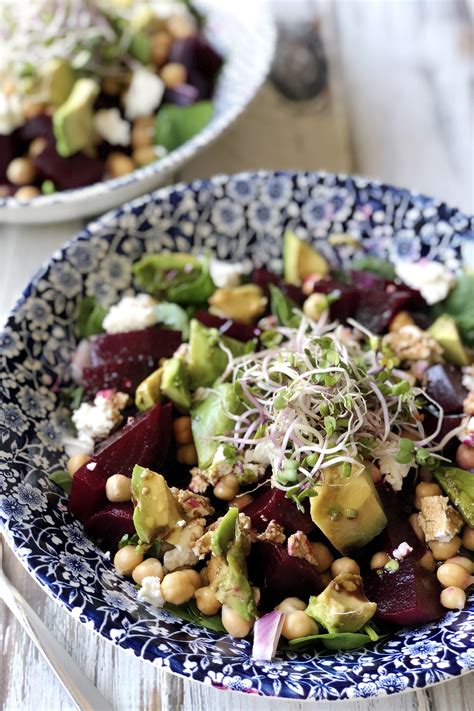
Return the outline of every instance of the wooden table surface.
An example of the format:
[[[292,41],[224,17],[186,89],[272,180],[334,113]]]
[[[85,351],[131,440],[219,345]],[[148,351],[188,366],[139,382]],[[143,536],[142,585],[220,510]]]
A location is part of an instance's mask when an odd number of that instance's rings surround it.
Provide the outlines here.
[[[468,0],[334,0],[330,3],[313,0],[280,0],[279,15],[302,10],[319,15],[330,63],[329,91],[315,100],[291,104],[267,84],[244,116],[218,142],[184,168],[178,177],[181,181],[223,172],[260,168],[322,169],[364,174],[443,198],[467,211],[474,212],[473,32]],[[109,644],[75,621],[34,584],[11,553],[6,552],[6,570],[11,579],[117,711],[271,711],[295,711],[312,706],[304,703],[273,701],[217,691],[158,670]],[[4,711],[68,711],[74,707],[11,614],[0,604],[0,708]],[[37,227],[0,226],[0,262],[3,271],[0,286],[0,317],[2,321],[21,289],[46,258],[78,229],[79,223]],[[343,708],[353,711],[363,709],[381,711],[473,711],[474,679],[471,675],[425,690],[367,702],[346,702]],[[318,710],[333,708],[333,704],[318,703]]]

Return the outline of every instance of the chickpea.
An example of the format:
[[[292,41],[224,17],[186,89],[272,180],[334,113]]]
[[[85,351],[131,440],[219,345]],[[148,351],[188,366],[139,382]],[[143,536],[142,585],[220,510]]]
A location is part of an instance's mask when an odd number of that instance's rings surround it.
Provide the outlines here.
[[[323,573],[327,571],[332,563],[334,558],[331,552],[327,546],[319,542],[315,542],[310,544],[312,552],[317,561],[317,570],[319,573]]]
[[[148,558],[135,567],[132,573],[132,577],[135,583],[141,585],[144,578],[147,577],[158,577],[161,581],[163,578],[165,573],[161,562],[155,558]]]
[[[370,567],[372,570],[380,568],[383,568],[385,564],[389,562],[390,558],[387,553],[383,552],[378,552],[372,556],[370,563]]]
[[[213,492],[215,497],[221,500],[228,501],[232,501],[236,496],[240,487],[237,477],[233,474],[228,474],[220,479],[214,488]]]
[[[298,598],[294,597],[290,597],[284,599],[275,609],[279,611],[284,614],[288,614],[294,611],[299,610],[301,611],[306,609],[307,605],[305,602]]]
[[[360,568],[356,561],[350,558],[346,557],[341,558],[337,559],[331,564],[330,571],[332,576],[335,577],[342,573],[350,573],[360,575]]]
[[[24,103],[22,107],[23,116],[27,121],[31,119],[35,118],[41,114],[44,110],[44,104],[39,103],[29,101],[31,102]]]
[[[169,16],[167,23],[167,27],[171,36],[175,39],[184,39],[191,36],[195,33],[195,25],[190,19],[180,14]]]
[[[157,157],[154,148],[151,146],[143,146],[145,147],[138,148],[133,151],[132,158],[136,165],[140,166],[145,166],[151,163],[157,159]]]
[[[465,444],[460,444],[456,452],[456,462],[459,467],[463,469],[468,470],[474,469],[474,447],[469,446]]]
[[[189,579],[196,589],[200,588],[202,586],[202,582],[201,577],[199,572],[193,569],[187,569],[182,571],[183,572],[188,575]]]
[[[44,137],[36,137],[30,144],[28,150],[28,155],[33,158],[39,155],[46,148],[47,142]]]
[[[464,589],[470,585],[474,579],[466,570],[465,568],[454,563],[445,562],[437,569],[437,575],[438,579],[443,586],[444,587],[457,587]]]
[[[109,173],[112,178],[120,177],[128,174],[135,169],[135,165],[133,161],[130,157],[123,153],[116,151],[110,153],[105,162],[105,168],[107,173]]]
[[[303,611],[299,610],[294,610],[285,615],[285,618],[282,630],[282,634],[286,639],[290,640],[311,635],[318,634],[319,629],[317,623]]]
[[[127,545],[118,550],[114,557],[114,565],[116,569],[121,575],[128,576],[132,575],[135,568],[143,562],[144,558],[143,554],[137,551],[135,546],[131,545]]]
[[[304,302],[303,307],[303,313],[309,318],[314,320],[318,320],[324,312],[328,310],[327,298],[325,294],[317,293],[312,293]]]
[[[440,596],[440,601],[443,606],[448,609],[463,609],[466,601],[466,596],[465,591],[457,587],[450,587],[443,589]]]
[[[15,192],[15,196],[18,200],[25,201],[32,199],[41,195],[41,191],[37,187],[33,186],[22,186]]]
[[[419,522],[419,514],[414,513],[409,516],[409,521],[417,537],[421,542],[425,542],[425,535],[423,530]]]
[[[391,321],[389,325],[389,331],[394,332],[400,330],[403,326],[410,325],[414,325],[414,321],[408,312],[404,311],[399,311],[394,317]]]
[[[163,31],[155,33],[152,37],[151,56],[152,61],[157,65],[160,66],[164,64],[168,56],[172,43],[172,39],[168,33]]]
[[[9,164],[6,171],[6,175],[9,181],[15,185],[22,186],[30,185],[35,180],[36,174],[36,168],[30,158],[24,157],[20,157],[12,160]]]
[[[208,578],[211,584],[218,574],[223,564],[222,560],[216,556],[212,555],[210,559],[206,569]]]
[[[195,446],[191,443],[178,447],[176,454],[176,458],[179,463],[184,464],[188,466],[195,466],[197,463],[197,452]]]
[[[449,542],[433,541],[428,542],[428,545],[432,552],[434,557],[438,561],[445,561],[452,557],[456,556],[461,546],[461,540],[459,536],[454,536]]]
[[[201,582],[201,587],[205,587],[209,586],[210,583],[207,571],[207,567],[203,567],[200,572]]]
[[[73,476],[75,472],[85,464],[92,460],[89,455],[82,453],[78,453],[73,455],[69,459],[67,463],[67,469],[69,473]]]
[[[253,497],[249,494],[241,494],[230,501],[229,506],[233,506],[238,507],[239,511],[243,509],[253,501]]]
[[[119,473],[111,476],[107,479],[105,489],[107,498],[110,502],[117,503],[126,502],[131,500],[131,478]]]
[[[178,605],[188,602],[194,595],[196,589],[187,571],[175,571],[165,575],[161,584],[161,591],[165,601]]]
[[[196,604],[201,613],[207,615],[214,615],[218,612],[222,605],[217,598],[213,589],[207,586],[205,587],[201,587],[195,591]]]
[[[184,445],[193,443],[193,438],[191,426],[191,418],[188,416],[182,416],[173,421],[173,428],[175,440],[178,445]]]
[[[131,145],[135,151],[140,148],[151,147],[153,143],[155,129],[153,117],[141,117],[141,120],[137,118],[134,122],[131,133]]]
[[[455,564],[462,567],[470,574],[472,574],[474,570],[474,566],[473,561],[466,557],[462,556],[458,556],[450,558],[445,562],[451,564]]]
[[[420,502],[421,498],[432,496],[438,496],[442,494],[441,489],[438,484],[429,482],[421,482],[416,486],[415,493],[415,507],[420,510],[421,508],[421,504]]]
[[[171,62],[164,65],[160,72],[160,77],[167,88],[172,89],[186,82],[187,76],[187,71],[185,66],[179,63]]]
[[[434,572],[436,569],[436,562],[434,557],[431,551],[427,550],[419,560],[419,563],[422,568],[431,572]]]
[[[232,636],[238,638],[243,638],[247,636],[252,628],[253,624],[253,621],[249,621],[244,618],[227,605],[222,605],[222,623],[227,632]]]
[[[466,525],[463,530],[462,541],[462,546],[466,549],[470,551],[474,551],[474,528],[470,528],[470,527]]]

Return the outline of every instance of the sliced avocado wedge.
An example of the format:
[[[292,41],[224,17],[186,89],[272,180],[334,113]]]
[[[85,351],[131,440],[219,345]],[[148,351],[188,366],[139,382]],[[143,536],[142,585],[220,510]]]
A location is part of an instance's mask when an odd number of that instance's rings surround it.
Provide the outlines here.
[[[235,392],[234,386],[228,382],[212,388],[205,399],[197,402],[191,407],[191,420],[193,437],[198,456],[198,466],[203,469],[209,467],[219,446],[218,436],[232,430],[234,422],[229,415],[239,414],[242,410],[242,404]]]
[[[446,359],[456,365],[460,366],[469,365],[469,360],[466,350],[463,345],[455,320],[450,316],[446,314],[441,314],[428,329],[428,332],[439,344],[444,350],[443,354]]]
[[[454,506],[463,517],[468,526],[474,527],[474,473],[455,467],[441,467],[434,472],[434,478],[449,498]]]
[[[335,577],[328,585],[323,592],[316,596],[311,596],[305,612],[327,629],[329,633],[352,632],[359,632],[373,616],[377,608],[377,604],[368,600],[364,592],[362,579],[360,575],[348,573],[342,573]]]
[[[65,102],[69,95],[74,85],[74,72],[70,64],[65,59],[55,58],[46,63],[44,67],[41,71],[41,83],[47,95],[47,103],[55,106],[59,106]]]
[[[57,110],[53,116],[53,128],[56,141],[56,147],[59,154],[64,157],[69,157],[91,144],[93,133],[93,105],[99,93],[99,84],[91,78],[80,78],[75,83],[67,99]]]
[[[161,387],[161,393],[172,401],[178,410],[184,413],[188,413],[191,406],[191,396],[189,388],[189,379],[186,367],[182,358],[174,357],[165,361],[162,368]]]
[[[201,387],[209,387],[224,371],[228,362],[228,356],[220,344],[230,351],[235,358],[248,352],[248,345],[227,336],[222,336],[217,329],[204,326],[201,322],[193,319],[190,325],[190,335],[187,362],[191,390]]]
[[[310,244],[298,238],[294,232],[288,229],[285,232],[283,240],[283,258],[284,280],[289,283],[298,286],[301,284],[305,277],[315,274],[319,274],[325,277],[329,272],[329,265],[325,258],[320,255]]]
[[[161,385],[163,369],[162,366],[152,373],[139,384],[135,392],[135,405],[140,411],[144,411],[150,408],[158,402],[161,398]]]
[[[337,550],[344,554],[363,547],[383,530],[387,523],[386,517],[380,500],[371,477],[363,465],[353,466],[349,477],[344,477],[342,471],[342,465],[335,465],[324,470],[324,479],[321,485],[316,486],[317,496],[311,498],[311,517],[314,522],[323,532]]]
[[[164,538],[176,525],[177,521],[184,517],[178,509],[178,505],[171,492],[163,476],[149,469],[136,465],[132,473],[132,492],[135,505],[133,519],[136,532],[142,543],[152,544],[157,538]]]

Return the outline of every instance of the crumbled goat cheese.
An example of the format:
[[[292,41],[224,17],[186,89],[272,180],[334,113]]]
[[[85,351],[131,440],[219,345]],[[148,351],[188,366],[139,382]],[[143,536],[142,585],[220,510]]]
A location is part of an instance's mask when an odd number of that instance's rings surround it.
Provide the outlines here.
[[[82,403],[78,409],[73,412],[72,419],[78,434],[78,439],[83,442],[86,448],[92,447],[95,441],[103,439],[108,436],[113,429],[122,421],[122,411],[127,405],[129,401],[129,396],[124,393],[108,390],[97,393],[93,404],[87,403]]]
[[[407,555],[413,551],[413,548],[409,546],[407,542],[402,542],[393,552],[393,557],[400,561],[404,559]]]
[[[457,438],[464,444],[470,447],[474,447],[474,416],[467,416],[462,420],[461,424],[464,428],[457,434]]]
[[[294,557],[301,558],[313,565],[317,566],[318,562],[316,557],[314,555],[309,541],[306,535],[302,531],[297,531],[288,538],[287,546],[289,555]]]
[[[241,276],[245,273],[245,269],[243,265],[239,263],[231,263],[215,259],[211,259],[209,265],[209,269],[211,277],[217,288],[232,288],[240,285],[241,281]]]
[[[463,412],[469,415],[474,415],[474,392],[469,392],[467,397],[464,399],[463,404]]]
[[[394,491],[400,491],[403,484],[403,480],[408,473],[411,467],[411,463],[403,464],[396,462],[394,454],[381,454],[378,459],[378,465],[381,472],[385,479],[385,481],[389,483]]]
[[[84,454],[91,455],[93,452],[94,444],[92,440],[82,440],[78,438],[68,435],[64,435],[62,439],[63,446],[66,453],[69,458],[77,454]]]
[[[188,490],[179,489],[175,487],[171,487],[171,492],[173,496],[181,506],[188,520],[209,516],[214,513],[214,508],[212,507],[208,498]]]
[[[130,135],[130,126],[129,122],[122,118],[120,112],[116,107],[109,109],[102,109],[96,112],[94,116],[94,126],[99,136],[112,145],[117,145],[126,146],[130,145],[131,136]]]
[[[163,562],[165,569],[170,572],[175,570],[184,566],[193,566],[198,562],[198,558],[191,548],[187,546],[178,546],[171,550],[164,553]]]
[[[24,118],[20,96],[17,94],[8,95],[0,91],[0,135],[8,135],[24,123]]]
[[[125,114],[127,119],[133,120],[139,117],[152,115],[160,104],[164,95],[165,87],[164,83],[157,75],[145,68],[141,67],[133,72],[132,79],[125,100]]]
[[[104,319],[102,324],[105,331],[110,334],[117,333],[123,333],[132,331],[145,329],[156,324],[157,322],[155,311],[156,302],[152,297],[147,294],[140,293],[134,296],[125,296],[116,304],[111,307]]]
[[[423,259],[418,262],[412,263],[404,261],[399,261],[395,266],[395,270],[398,277],[411,288],[418,290],[429,305],[436,303],[445,299],[455,282],[455,278],[453,274],[446,269],[444,265],[438,262]]]
[[[142,586],[138,592],[137,596],[139,600],[148,602],[156,607],[161,608],[165,602],[161,592],[161,582],[159,577],[155,576],[148,576],[142,579]]]
[[[463,524],[463,520],[459,514],[453,507],[449,505],[449,499],[440,495],[436,496],[428,496],[420,499],[421,512],[417,515],[420,526],[424,532],[426,541],[435,541],[448,542],[459,532]]]
[[[408,325],[403,326],[398,330],[385,335],[383,338],[383,344],[388,345],[391,349],[402,361],[417,361],[426,359],[433,360],[439,359],[443,351],[442,347],[426,332],[415,325]]]
[[[462,367],[462,383],[465,388],[470,392],[474,392],[474,365],[469,366]]]

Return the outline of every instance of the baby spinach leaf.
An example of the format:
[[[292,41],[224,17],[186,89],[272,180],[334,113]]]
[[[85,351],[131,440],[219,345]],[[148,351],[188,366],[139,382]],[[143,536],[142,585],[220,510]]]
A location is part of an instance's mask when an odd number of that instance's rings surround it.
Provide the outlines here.
[[[80,302],[79,311],[77,319],[77,333],[80,338],[87,338],[93,335],[102,333],[103,331],[102,322],[107,312],[105,308],[100,305],[95,298],[91,296],[87,296]]]
[[[72,482],[72,478],[70,474],[67,470],[58,470],[53,472],[48,475],[48,479],[54,483],[62,489],[69,495],[71,491]]]
[[[171,603],[167,603],[164,605],[164,609],[179,618],[195,624],[209,630],[217,632],[225,632],[225,628],[223,627],[220,615],[207,616],[202,614],[197,607],[193,600],[183,605],[178,606]]]
[[[389,280],[395,279],[396,275],[395,270],[392,264],[386,260],[372,255],[367,255],[359,259],[352,263],[352,268],[359,271],[367,271]]]
[[[299,314],[300,310],[297,304],[286,296],[283,293],[279,288],[272,284],[269,284],[271,313],[277,318],[279,326],[297,327],[299,325],[301,318]]]
[[[192,105],[186,106],[179,106],[171,104],[166,104],[160,108],[156,117],[155,132],[155,143],[164,146],[169,152],[180,146],[202,130],[210,121],[213,111],[213,104],[209,101],[201,101]]]
[[[371,637],[367,634],[361,633],[339,632],[341,633],[327,633],[298,638],[290,641],[289,644],[292,646],[305,646],[310,644],[315,641],[320,641],[326,648],[336,650],[347,650],[359,648],[364,646],[371,641]]]

